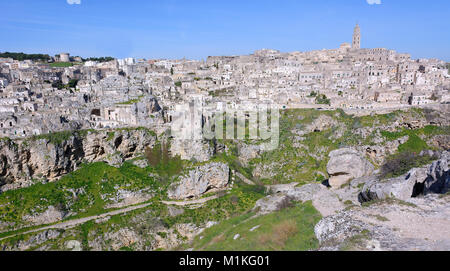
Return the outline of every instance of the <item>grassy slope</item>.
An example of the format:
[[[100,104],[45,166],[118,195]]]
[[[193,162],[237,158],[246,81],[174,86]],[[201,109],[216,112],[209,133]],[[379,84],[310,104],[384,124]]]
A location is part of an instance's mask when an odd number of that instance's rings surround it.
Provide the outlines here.
[[[44,212],[50,206],[75,214],[73,218],[94,215],[103,212],[107,204],[111,202],[110,198],[115,196],[117,190],[121,189],[129,191],[137,191],[145,189],[157,190],[158,185],[153,178],[149,177],[147,171],[127,163],[118,169],[110,166],[104,163],[92,163],[94,164],[85,165],[80,169],[64,177],[60,180],[56,182],[43,184],[37,184],[23,189],[13,190],[0,194],[0,217],[3,222],[11,222],[16,223],[16,226],[28,224],[21,219],[26,215],[38,214]]]
[[[87,241],[107,231],[134,224],[131,222],[132,214],[150,211],[168,227],[178,223],[192,223],[200,225],[208,221],[215,221],[223,223],[206,231],[204,240],[196,240],[194,244],[196,248],[211,249],[256,249],[256,245],[264,249],[285,249],[289,250],[306,249],[313,249],[315,245],[314,241],[308,237],[312,234],[310,224],[303,224],[295,219],[297,217],[306,222],[316,219],[315,211],[307,205],[243,222],[250,216],[249,212],[257,200],[266,195],[260,186],[250,186],[237,182],[228,195],[211,201],[197,209],[186,208],[183,214],[175,217],[168,216],[166,207],[159,203],[159,199],[165,198],[164,191],[168,184],[149,177],[149,173],[156,173],[162,180],[172,179],[164,173],[170,165],[159,165],[154,168],[142,169],[126,164],[120,169],[113,168],[101,163],[86,166],[54,183],[36,185],[28,188],[7,192],[0,195],[0,216],[3,221],[22,223],[21,217],[33,211],[44,211],[48,205],[65,206],[80,216],[94,215],[103,212],[106,202],[100,198],[100,194],[114,193],[118,186],[136,189],[150,188],[158,192],[153,200],[155,204],[148,208],[125,215],[115,217],[109,221],[101,224],[87,223],[74,229],[72,239]],[[362,144],[371,144],[371,135],[366,140],[353,133],[354,129],[390,124],[401,112],[383,115],[353,118],[339,111],[289,110],[282,113],[281,128],[281,144],[279,149],[264,154],[259,158],[252,160],[249,167],[243,167],[237,160],[235,144],[231,141],[225,142],[232,151],[226,155],[219,155],[211,160],[225,162],[252,180],[252,170],[257,163],[269,164],[275,162],[281,162],[279,167],[275,169],[276,177],[260,181],[269,184],[296,181],[302,183],[322,180],[315,172],[320,171],[325,172],[329,152],[340,147]],[[416,130],[403,130],[393,133],[381,133],[387,142],[408,134],[411,140],[400,147],[400,151],[413,150],[417,151],[428,148],[424,140],[436,134],[450,134],[448,127],[441,128],[430,126]],[[303,127],[313,122],[320,114],[325,114],[339,121],[341,127],[334,128],[305,135],[300,148],[293,147],[293,138],[292,129]],[[288,228],[288,241],[280,243],[270,237],[282,232],[282,228]],[[70,189],[84,188],[87,193],[74,200]],[[254,226],[258,223],[263,224],[257,234],[249,233],[246,229]],[[204,243],[218,236],[217,232],[224,233],[222,242]],[[236,233],[246,236],[246,241],[230,241]],[[341,138],[333,137],[337,128],[343,128],[345,135]],[[322,159],[317,159],[311,154],[323,148]],[[185,169],[196,164],[184,160],[182,164]],[[55,241],[55,246],[61,246],[60,241]],[[403,114],[419,114],[414,111]],[[235,228],[231,228],[235,224],[240,224]],[[62,140],[56,136],[55,141]]]
[[[325,173],[329,152],[340,148],[364,145],[376,145],[372,140],[378,129],[386,142],[391,141],[406,135],[410,136],[409,141],[399,147],[399,152],[411,151],[418,152],[434,148],[427,145],[426,140],[437,134],[450,134],[449,127],[428,126],[422,129],[410,130],[403,129],[393,133],[385,132],[376,128],[373,133],[365,138],[355,133],[355,129],[391,125],[399,115],[409,115],[412,119],[422,117],[420,110],[411,110],[407,112],[398,111],[382,115],[355,117],[347,115],[342,110],[332,111],[317,111],[300,109],[284,111],[281,115],[280,128],[280,147],[273,151],[264,153],[260,157],[250,161],[250,172],[259,164],[274,165],[274,176],[269,179],[260,179],[263,183],[267,184],[297,182],[306,183],[313,181],[322,181],[324,177],[318,172]],[[327,115],[339,122],[338,126],[319,132],[313,132],[304,136],[303,140],[299,142],[302,147],[294,147],[295,136],[291,131],[295,129],[302,129],[310,124],[322,114]],[[336,137],[340,129],[343,137]]]
[[[212,227],[200,235],[204,238],[196,237],[192,245],[193,249],[200,250],[227,251],[299,251],[312,250],[318,248],[318,242],[314,234],[314,226],[322,217],[309,201],[308,203],[303,204],[299,204],[294,207],[282,210],[278,212],[263,216],[252,218],[253,213],[248,213],[244,215],[230,219]],[[238,233],[241,236],[236,240],[233,239]],[[260,227],[251,231],[249,231],[253,228]]]

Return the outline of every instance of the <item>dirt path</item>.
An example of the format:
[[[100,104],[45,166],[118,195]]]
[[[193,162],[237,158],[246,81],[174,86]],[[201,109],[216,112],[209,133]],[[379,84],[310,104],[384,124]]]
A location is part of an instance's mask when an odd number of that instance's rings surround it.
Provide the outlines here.
[[[133,206],[121,209],[94,216],[71,220],[52,225],[39,228],[23,232],[10,235],[9,236],[0,238],[0,241],[20,235],[23,235],[36,232],[52,229],[67,229],[72,228],[90,221],[100,219],[106,218],[110,216],[113,216],[130,212],[136,210],[140,209],[145,208],[151,205],[151,203],[144,204]],[[184,206],[196,204],[202,204],[220,197],[220,195],[215,195],[209,197],[196,200],[186,201],[181,202],[171,201],[162,201],[163,204],[170,205]]]
[[[144,208],[152,204],[150,202],[145,204],[137,205],[118,210],[113,211],[99,215],[76,219],[71,220],[52,225],[43,227],[20,233],[13,234],[6,237],[0,238],[0,241],[19,235],[23,235],[50,229],[67,229],[72,228],[78,225],[83,224],[90,221],[105,218],[111,216],[117,215]]]
[[[213,196],[212,196],[196,200],[182,201],[181,202],[175,201],[162,201],[163,204],[169,205],[184,206],[198,204],[202,204],[207,202],[221,197],[220,195],[215,195]]]

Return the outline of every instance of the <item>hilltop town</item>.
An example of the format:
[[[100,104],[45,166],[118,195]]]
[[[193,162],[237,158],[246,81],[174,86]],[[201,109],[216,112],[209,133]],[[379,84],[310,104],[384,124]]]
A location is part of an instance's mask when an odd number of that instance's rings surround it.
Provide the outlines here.
[[[362,49],[364,39],[357,24],[351,43],[344,43],[337,49],[285,53],[266,49],[242,56],[210,56],[205,61],[160,59],[156,60],[71,57],[67,52],[56,56],[3,53],[0,59],[0,251],[49,250],[99,251],[136,250],[142,251],[167,250],[199,251],[208,250],[254,251],[381,250],[450,250],[450,79],[448,63],[437,59],[412,59],[410,55],[383,48]],[[227,136],[217,137],[225,126]],[[272,141],[276,137],[274,148],[266,148]],[[209,137],[213,129],[217,136]]]
[[[344,43],[337,49],[285,53],[266,49],[257,51],[250,55],[238,56],[220,56],[208,57],[206,61],[180,60],[110,59],[99,59],[103,62],[87,60],[64,53],[52,58],[50,65],[47,61],[17,60],[10,58],[0,58],[0,137],[19,138],[65,130],[169,125],[172,120],[170,113],[177,105],[199,99],[205,105],[220,101],[231,107],[248,106],[263,103],[274,103],[284,109],[299,108],[343,109],[356,114],[380,113],[413,106],[449,103],[450,77],[447,64],[439,59],[411,59],[411,55],[384,48],[362,49],[360,28],[357,24],[354,30],[352,44]]]

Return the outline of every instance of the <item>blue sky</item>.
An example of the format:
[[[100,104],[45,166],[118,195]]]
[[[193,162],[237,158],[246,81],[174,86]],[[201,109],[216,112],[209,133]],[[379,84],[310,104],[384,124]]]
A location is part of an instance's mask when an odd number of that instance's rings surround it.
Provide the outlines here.
[[[85,57],[96,56],[161,58],[179,58],[204,59],[210,55],[228,55],[249,54],[258,49],[265,48],[277,49],[285,52],[332,48],[336,48],[343,42],[351,42],[354,24],[359,21],[362,32],[362,46],[366,48],[383,47],[411,53],[414,58],[432,57],[450,61],[450,39],[449,28],[450,0],[271,0],[131,0],[0,0],[0,51],[22,51],[28,53],[47,53],[53,55],[60,52],[67,52]],[[81,2],[80,4],[68,4],[68,1]],[[382,3],[369,5],[368,1]]]

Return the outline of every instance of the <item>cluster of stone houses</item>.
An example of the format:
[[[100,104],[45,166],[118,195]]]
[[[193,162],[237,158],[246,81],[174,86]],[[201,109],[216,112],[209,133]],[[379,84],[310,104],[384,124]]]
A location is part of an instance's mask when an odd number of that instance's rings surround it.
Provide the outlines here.
[[[189,103],[200,97],[204,105],[226,104],[232,107],[251,106],[260,103],[274,103],[283,108],[342,108],[346,110],[369,110],[397,108],[449,102],[450,77],[445,62],[437,59],[411,59],[410,55],[383,48],[360,49],[361,37],[359,27],[356,27],[352,45],[344,43],[337,49],[285,53],[268,49],[259,50],[250,55],[234,56],[212,56],[203,61],[189,60],[136,60],[131,58],[100,63],[90,61],[70,67],[54,68],[46,64],[0,58],[0,137],[23,137],[70,129],[105,128],[156,125],[165,125],[173,120],[169,112],[176,110],[177,105]],[[75,82],[76,86],[68,86],[69,82]]]

